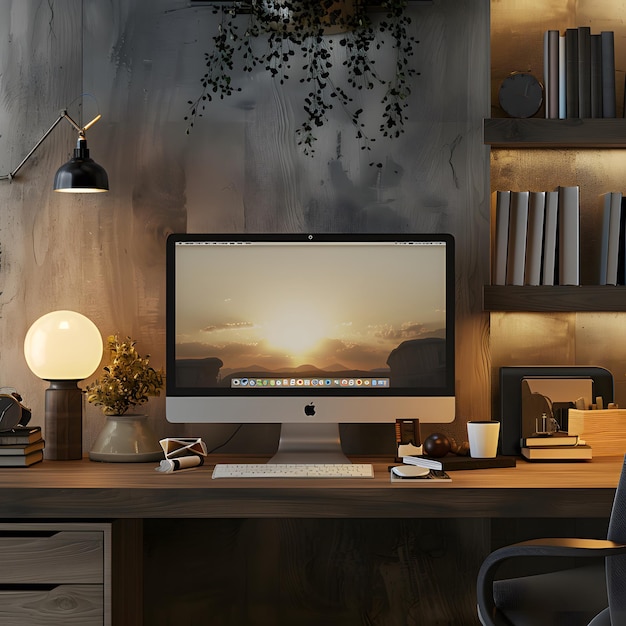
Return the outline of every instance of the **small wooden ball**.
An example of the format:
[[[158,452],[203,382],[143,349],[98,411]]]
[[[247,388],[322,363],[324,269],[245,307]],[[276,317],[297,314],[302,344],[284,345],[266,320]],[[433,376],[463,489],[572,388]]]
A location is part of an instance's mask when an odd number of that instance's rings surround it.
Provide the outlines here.
[[[426,438],[423,443],[423,450],[426,455],[436,458],[442,457],[449,453],[451,449],[450,441],[446,435],[439,433],[433,433]]]

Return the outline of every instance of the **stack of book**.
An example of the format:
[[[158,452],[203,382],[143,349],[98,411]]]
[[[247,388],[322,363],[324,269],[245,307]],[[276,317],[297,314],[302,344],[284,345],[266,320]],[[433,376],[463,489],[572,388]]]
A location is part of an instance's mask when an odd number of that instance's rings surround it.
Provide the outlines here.
[[[588,25],[575,28],[569,28],[563,33],[557,30],[547,30],[544,35],[544,73],[546,118],[554,119],[575,118],[616,118],[616,101],[614,35],[614,31],[605,31],[595,34]]]
[[[576,435],[571,435],[565,432],[556,432],[549,435],[536,435],[524,438],[520,441],[521,447],[521,453],[524,458],[528,460],[538,460],[542,461],[555,460],[592,460],[592,451],[591,446],[587,445]]]
[[[580,191],[578,186],[560,186],[555,191],[496,191],[493,196],[495,219],[495,239],[492,278],[493,285],[578,285],[580,281]]]
[[[44,443],[40,426],[32,427],[18,427],[14,429],[5,431],[0,431],[0,467],[27,467],[43,460]]]

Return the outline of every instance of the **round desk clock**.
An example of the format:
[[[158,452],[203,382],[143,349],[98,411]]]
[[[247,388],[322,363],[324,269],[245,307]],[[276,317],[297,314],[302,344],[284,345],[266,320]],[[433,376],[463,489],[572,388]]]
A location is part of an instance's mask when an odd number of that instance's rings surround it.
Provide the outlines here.
[[[520,72],[515,72],[503,80],[499,90],[499,103],[501,107],[509,116],[517,118],[525,118],[530,117],[538,112],[543,101],[543,88],[541,83],[531,74]]]
[[[31,411],[21,404],[21,397],[15,390],[4,392],[7,388],[2,388],[0,391],[0,431],[9,430],[13,429],[19,426],[26,426],[30,420],[31,416]]]

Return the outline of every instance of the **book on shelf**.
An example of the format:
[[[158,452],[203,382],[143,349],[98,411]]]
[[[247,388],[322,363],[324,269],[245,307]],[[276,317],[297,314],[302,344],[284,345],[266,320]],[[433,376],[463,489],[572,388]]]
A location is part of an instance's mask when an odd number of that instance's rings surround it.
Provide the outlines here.
[[[566,96],[566,56],[565,58],[566,50],[566,43],[565,34],[559,36],[559,60],[558,64],[559,80],[558,79],[559,87],[559,119],[567,119]]]
[[[580,202],[579,197],[580,193],[579,186],[560,186],[558,190],[559,194],[558,229],[558,247],[559,285],[580,285],[580,279]]]
[[[602,117],[609,118],[616,118],[616,97],[615,74],[614,35],[614,31],[602,31],[600,35],[602,47],[601,52],[602,80],[602,101],[603,113]]]
[[[528,222],[529,191],[512,191],[510,199],[510,209],[507,266],[507,276],[506,280],[508,285],[524,285],[524,279],[526,260],[526,245]]]
[[[419,455],[404,456],[402,460],[406,464],[410,464],[428,468],[434,470],[442,470],[446,471],[476,469],[515,467],[516,463],[515,457],[509,456],[498,456],[494,458],[475,458],[468,456],[461,456],[449,454],[444,457],[437,458]]]
[[[590,27],[580,26],[578,29],[578,96],[579,118],[591,118],[591,31]]]
[[[492,201],[495,206],[495,217],[492,285],[552,285],[556,284],[579,285],[580,229],[579,186],[561,186],[555,191],[496,191]]]
[[[618,285],[618,273],[620,249],[622,248],[621,240],[622,220],[622,192],[609,192],[604,195],[604,203],[601,240],[600,245],[600,272],[598,285]]]
[[[529,193],[528,218],[528,224],[526,244],[525,284],[535,286],[541,284],[541,271],[543,251],[543,242],[545,207],[545,192],[541,191],[534,191]]]
[[[565,41],[566,57],[565,61],[566,71],[566,118],[579,118],[578,95],[578,30],[575,28],[568,28],[565,32]]]
[[[617,285],[622,285],[626,284],[626,199],[620,195],[621,203],[621,208],[619,224],[617,259]]]
[[[568,27],[562,34],[559,30],[551,29],[544,32],[544,65],[545,117],[551,119],[566,118],[616,118],[615,60],[614,39],[614,31],[604,31],[592,34],[590,26]]]
[[[543,240],[542,279],[542,284],[547,285],[554,285],[555,281],[556,263],[557,232],[558,218],[558,191],[547,191],[545,199],[545,211]]]
[[[602,69],[602,44],[600,34],[591,34],[591,59],[590,72],[591,118],[603,118],[603,104],[602,100],[603,96]]]
[[[509,225],[510,203],[511,191],[496,191],[493,196],[495,205],[495,241],[493,265],[492,280],[494,285],[506,285],[507,258]]]
[[[569,446],[574,446],[578,444],[579,440],[578,435],[571,435],[565,432],[556,432],[549,435],[537,435],[537,434],[520,439],[520,447],[546,447]]]
[[[521,455],[528,460],[540,460],[544,461],[551,460],[592,460],[592,449],[590,445],[582,445],[570,446],[536,447],[521,447]]]
[[[0,431],[0,445],[23,444],[36,442],[42,438],[42,434],[41,427],[37,426],[31,427],[18,427],[10,430]]]
[[[553,119],[559,117],[559,44],[560,34],[558,30],[551,29],[546,31],[544,35],[544,76],[547,77],[544,81],[545,103],[545,117]]]

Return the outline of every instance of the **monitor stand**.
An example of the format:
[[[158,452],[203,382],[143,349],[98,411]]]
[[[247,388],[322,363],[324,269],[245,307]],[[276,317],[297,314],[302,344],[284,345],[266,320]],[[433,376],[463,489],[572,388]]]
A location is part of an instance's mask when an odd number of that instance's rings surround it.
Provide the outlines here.
[[[278,449],[275,454],[268,462],[275,464],[298,463],[333,464],[339,464],[352,463],[342,452],[338,423],[329,423],[305,424],[299,423],[282,423]]]

